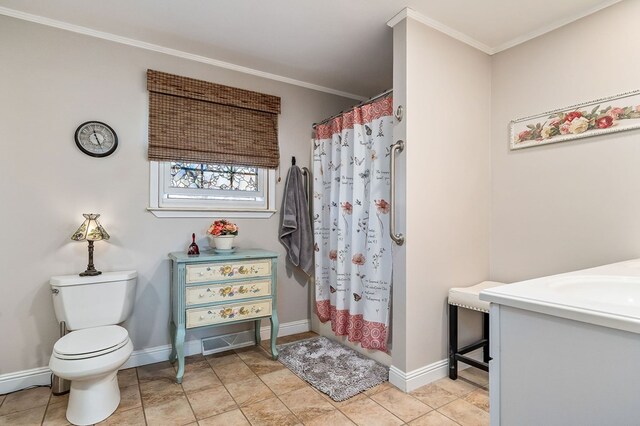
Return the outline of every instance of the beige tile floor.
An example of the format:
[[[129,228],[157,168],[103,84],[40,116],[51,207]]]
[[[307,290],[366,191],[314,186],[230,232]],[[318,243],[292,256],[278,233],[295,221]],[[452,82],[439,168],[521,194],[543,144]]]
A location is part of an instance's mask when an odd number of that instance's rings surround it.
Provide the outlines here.
[[[472,368],[462,371],[457,381],[443,379],[407,394],[385,383],[343,402],[335,402],[300,379],[279,362],[270,360],[266,347],[269,342],[263,342],[263,347],[253,347],[205,357],[198,355],[188,357],[182,385],[175,384],[175,369],[169,362],[164,362],[120,371],[121,404],[113,415],[101,424],[112,425],[196,425],[204,426],[223,425],[310,425],[314,426],[369,425],[489,425],[488,378],[486,373]],[[0,425],[67,425],[65,414],[68,395],[58,397],[51,395],[48,388],[42,387],[0,396]],[[310,337],[312,332],[278,339],[279,344]]]

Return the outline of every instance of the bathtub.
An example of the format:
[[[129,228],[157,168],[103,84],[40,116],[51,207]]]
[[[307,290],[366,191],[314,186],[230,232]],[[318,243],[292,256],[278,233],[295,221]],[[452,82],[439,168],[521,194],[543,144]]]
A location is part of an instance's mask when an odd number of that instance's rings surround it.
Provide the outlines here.
[[[628,261],[562,274],[539,278],[493,288],[481,292],[480,299],[491,302],[490,315],[490,396],[492,425],[623,425],[640,424],[640,412],[636,409],[640,403],[640,259]]]

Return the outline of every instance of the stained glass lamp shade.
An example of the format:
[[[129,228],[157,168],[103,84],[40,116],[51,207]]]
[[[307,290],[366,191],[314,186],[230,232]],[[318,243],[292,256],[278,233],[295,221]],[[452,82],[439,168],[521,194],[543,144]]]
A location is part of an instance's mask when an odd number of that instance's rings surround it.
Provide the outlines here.
[[[75,233],[71,237],[72,240],[77,241],[88,241],[88,253],[89,259],[87,269],[78,275],[83,276],[93,276],[101,274],[101,271],[96,270],[93,263],[93,255],[94,249],[93,245],[94,241],[104,240],[108,240],[110,236],[98,221],[99,214],[83,214],[85,220]]]

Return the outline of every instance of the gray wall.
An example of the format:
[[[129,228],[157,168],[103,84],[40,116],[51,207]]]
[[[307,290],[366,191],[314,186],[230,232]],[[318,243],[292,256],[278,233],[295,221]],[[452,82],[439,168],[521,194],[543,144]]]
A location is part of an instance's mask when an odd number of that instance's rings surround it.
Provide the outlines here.
[[[637,21],[640,16],[640,0],[622,2],[536,39],[493,56],[492,125],[492,160],[491,279],[509,282],[640,257],[640,134],[639,130],[514,151],[508,150],[508,123],[512,119],[592,100],[640,88],[640,51],[637,47],[640,31]]]
[[[394,289],[394,335],[393,364],[407,372],[446,357],[446,292],[450,286],[471,284],[489,278],[506,282],[556,273],[640,256],[640,130],[512,152],[508,151],[507,126],[510,119],[639,88],[640,54],[634,46],[640,35],[635,17],[640,16],[640,0],[627,0],[491,58],[410,19],[408,27],[395,26],[405,33],[394,54],[407,61],[405,69],[393,76],[396,100],[404,89],[406,150],[401,156],[401,177],[407,181],[400,228],[407,231],[407,244],[395,253],[394,268],[403,272]],[[102,270],[138,269],[140,275],[135,314],[127,324],[137,349],[167,344],[169,266],[165,253],[186,248],[191,231],[203,236],[209,219],[159,219],[147,213],[149,172],[146,157],[146,112],[145,69],[151,68],[281,96],[280,137],[284,169],[293,154],[303,166],[309,161],[310,124],[336,112],[355,101],[252,76],[0,16],[0,143],[2,148],[0,282],[0,335],[7,344],[0,345],[0,374],[46,365],[57,331],[47,281],[51,275],[76,273],[86,267],[86,245],[67,240],[82,220],[82,212],[100,212],[112,240],[96,244],[96,264]],[[72,134],[79,123],[92,119],[107,121],[117,130],[122,146],[108,159],[92,159],[77,151]],[[291,275],[281,257],[279,272],[279,305],[282,322],[309,319],[308,291],[302,278]],[[242,230],[237,244],[283,251],[276,238],[278,217],[267,220],[238,220]]]
[[[397,102],[404,100],[406,118],[393,130],[396,140],[405,135],[406,151],[401,154],[399,186],[406,188],[398,211],[403,215],[401,229],[406,231],[406,244],[394,252],[393,351],[393,365],[403,371],[408,372],[444,359],[447,354],[447,296],[449,287],[473,285],[488,278],[489,260],[491,76],[491,57],[412,19],[395,27],[394,84]],[[476,332],[480,322],[476,321],[463,329]]]
[[[47,365],[58,330],[52,307],[48,280],[51,275],[72,274],[86,269],[87,243],[74,243],[68,239],[82,221],[82,212],[102,213],[102,223],[111,235],[111,241],[96,243],[96,267],[102,270],[136,269],[139,273],[137,297],[133,316],[126,324],[137,350],[168,344],[169,298],[169,271],[168,252],[187,249],[192,231],[199,235],[199,242],[206,246],[204,235],[211,219],[160,219],[145,211],[149,197],[149,165],[146,159],[147,135],[147,99],[145,71],[149,68],[275,95],[282,97],[282,113],[279,119],[279,133],[284,180],[292,154],[296,156],[300,166],[308,165],[311,124],[357,102],[328,94],[115,43],[0,16],[0,138],[2,162],[0,224],[2,243],[0,250],[0,337],[0,374]],[[237,220],[241,230],[237,242],[240,247],[259,247],[280,252],[278,289],[280,318],[282,323],[309,319],[308,289],[303,278],[292,274],[285,265],[283,248],[277,240],[278,220],[278,215],[266,220]],[[94,119],[107,122],[118,132],[120,145],[116,153],[106,159],[95,159],[82,154],[74,145],[73,134],[79,123]],[[277,203],[280,207],[283,186],[281,182],[277,187]]]
[[[470,285],[486,279],[509,282],[597,265],[640,256],[640,130],[512,152],[508,148],[508,123],[512,119],[639,88],[640,52],[632,47],[640,37],[640,30],[635,22],[640,13],[640,0],[620,3],[550,33],[491,57],[410,19],[394,27],[394,77],[395,103],[405,105],[405,120],[394,129],[396,139],[406,139],[406,150],[399,158],[399,192],[400,229],[407,231],[407,245],[394,250],[394,330],[393,365],[408,372],[446,358],[446,294],[449,287]],[[479,318],[470,314],[462,318],[463,342],[478,334]]]

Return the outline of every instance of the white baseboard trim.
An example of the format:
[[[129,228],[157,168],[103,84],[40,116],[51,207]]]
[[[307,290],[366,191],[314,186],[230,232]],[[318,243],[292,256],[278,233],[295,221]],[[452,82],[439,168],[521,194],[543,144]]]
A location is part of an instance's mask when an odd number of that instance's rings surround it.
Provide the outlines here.
[[[122,368],[123,369],[150,364],[168,360],[171,350],[170,344],[134,351],[129,359]],[[296,321],[280,324],[278,331],[278,337],[286,336],[299,333],[310,331],[310,320],[304,320]],[[201,343],[200,339],[194,339],[185,341],[185,356],[195,355],[201,352]],[[261,339],[269,339],[271,329],[270,325],[266,326],[260,328]]]
[[[280,337],[307,332],[311,330],[311,323],[309,319],[294,321],[282,324],[279,325],[278,332],[278,337]],[[271,327],[268,325],[261,327],[261,339],[270,339]]]
[[[168,360],[171,350],[171,344],[164,345],[138,350],[134,351],[125,364],[120,369],[125,369],[160,362]],[[196,340],[191,340],[185,341],[184,348],[185,352],[185,356],[195,355],[201,351],[200,339]]]
[[[0,375],[0,394],[12,392],[36,385],[49,385],[51,381],[51,371],[47,366],[33,369],[14,372]],[[145,365],[168,360],[169,355],[171,351],[171,345],[163,345],[134,351],[127,362],[121,368],[123,369]],[[278,337],[287,336],[310,331],[310,319],[303,320],[280,324],[278,331]],[[185,355],[187,356],[196,354],[201,352],[201,344],[200,339],[190,340],[185,342]],[[269,339],[271,329],[270,325],[266,326],[260,328],[261,339]]]
[[[26,370],[0,375],[0,394],[4,394],[18,390],[34,386],[49,385],[51,384],[51,371],[47,366],[33,369]]]
[[[435,381],[448,376],[448,359],[444,359],[408,372],[404,372],[398,368],[392,365],[389,372],[389,382],[404,392],[410,392]],[[482,359],[482,349],[478,349],[467,354],[469,357],[480,360]],[[459,370],[463,370],[470,367],[463,363],[459,363]]]
[[[444,359],[412,371],[404,372],[398,368],[392,365],[389,372],[389,382],[404,392],[410,392],[423,386],[447,376],[448,368],[448,361]]]

